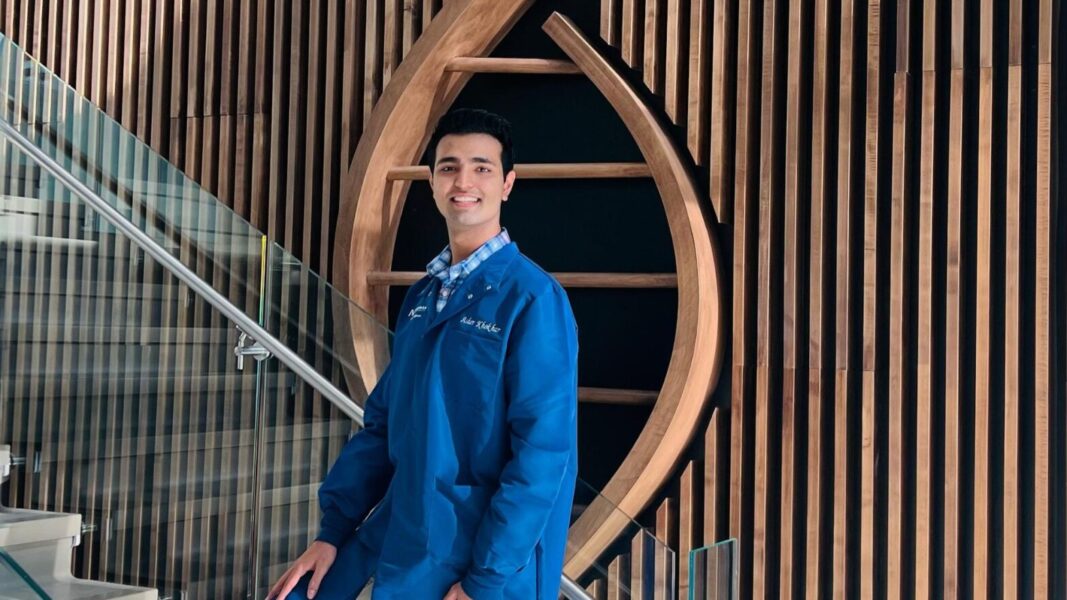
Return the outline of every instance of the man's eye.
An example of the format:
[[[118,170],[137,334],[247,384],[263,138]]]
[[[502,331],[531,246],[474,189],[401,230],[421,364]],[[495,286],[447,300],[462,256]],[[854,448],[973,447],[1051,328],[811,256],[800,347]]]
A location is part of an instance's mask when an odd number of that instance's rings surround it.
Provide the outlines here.
[[[486,173],[490,172],[490,168],[486,167],[479,167],[478,170],[480,172]]]
[[[454,170],[454,168],[450,166],[443,166],[438,169],[439,172],[450,172]]]

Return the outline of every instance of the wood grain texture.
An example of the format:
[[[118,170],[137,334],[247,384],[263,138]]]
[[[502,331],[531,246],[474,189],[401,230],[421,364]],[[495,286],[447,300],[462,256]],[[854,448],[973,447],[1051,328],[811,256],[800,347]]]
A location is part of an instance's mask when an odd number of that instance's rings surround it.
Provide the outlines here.
[[[642,73],[644,85],[655,94],[661,94],[663,90],[666,62],[665,58],[666,42],[666,33],[664,24],[666,17],[667,0],[644,0],[644,9],[643,60]]]
[[[1006,360],[1004,367],[1004,393],[1002,454],[1004,463],[1002,567],[1003,587],[1005,595],[1017,596],[1023,594],[1020,585],[1020,562],[1026,559],[1021,556],[1021,511],[1019,505],[1021,498],[1021,424],[1020,405],[1023,394],[1023,377],[1019,358],[1021,354],[1021,312],[1023,308],[1020,274],[1022,255],[1022,132],[1022,67],[1013,66],[1008,69],[1005,194],[1004,232],[1005,248],[1004,279],[1004,353]]]
[[[946,285],[944,335],[945,345],[944,467],[943,489],[945,510],[944,536],[941,551],[944,557],[943,592],[948,599],[959,595],[960,543],[959,507],[962,493],[960,480],[961,442],[961,357],[961,314],[962,310],[961,283],[963,264],[962,234],[963,138],[963,94],[964,74],[962,69],[953,69],[950,74],[947,179]]]
[[[879,306],[879,252],[884,253],[885,241],[879,234],[880,176],[881,163],[879,158],[881,130],[880,125],[880,95],[882,66],[881,39],[882,3],[878,0],[869,0],[867,4],[866,43],[867,48],[864,149],[864,181],[862,281],[862,354],[861,365],[862,371],[860,519],[860,594],[864,597],[874,597],[879,555],[876,540],[876,517],[882,509],[878,490],[876,464],[879,441],[885,424],[879,423],[877,406],[882,398],[879,349],[882,345],[878,338]]]
[[[825,347],[831,328],[828,307],[832,301],[831,291],[834,237],[831,227],[833,213],[831,169],[834,163],[829,129],[833,120],[830,105],[831,83],[828,76],[830,60],[828,39],[832,6],[828,0],[815,0],[812,81],[811,182],[809,250],[809,282],[807,290],[800,290],[808,297],[808,404],[806,497],[804,598],[818,598],[824,588],[819,566],[830,556],[823,542],[823,530],[827,521],[823,508],[824,503],[823,486],[832,467],[824,462],[825,450],[832,445],[824,437],[831,410],[832,391],[827,374],[833,347]]]
[[[1033,597],[1042,599],[1050,597],[1052,588],[1052,553],[1050,501],[1052,497],[1051,448],[1053,432],[1051,417],[1053,394],[1051,335],[1052,337],[1052,282],[1055,278],[1052,258],[1057,242],[1057,233],[1053,223],[1054,206],[1051,193],[1052,170],[1052,68],[1047,62],[1037,67],[1036,120],[1035,209],[1035,247],[1034,354],[1034,406],[1033,410],[1034,460],[1034,480],[1033,501],[1034,509],[1033,572]],[[1051,22],[1040,24],[1040,44],[1050,43],[1046,38]],[[1045,11],[1046,1],[1042,6],[1045,17],[1051,21],[1051,10]]]
[[[459,57],[452,60],[446,65],[445,70],[449,72],[492,73],[535,74],[554,74],[558,75],[575,74],[582,74],[581,70],[571,62],[560,60],[516,58],[468,57]]]
[[[696,165],[703,166],[709,161],[707,155],[709,118],[708,111],[710,92],[709,77],[712,57],[710,43],[712,23],[711,8],[716,3],[709,0],[691,0],[688,19],[682,18],[682,27],[688,21],[689,33],[687,91],[683,97],[687,100],[686,117],[687,147]]]
[[[850,543],[850,520],[852,500],[849,493],[850,479],[859,475],[850,472],[849,457],[850,453],[849,442],[850,412],[855,410],[851,381],[856,377],[850,371],[859,371],[862,365],[854,365],[851,355],[855,333],[851,322],[860,301],[854,297],[852,285],[857,263],[862,258],[852,255],[858,233],[853,225],[853,212],[858,204],[856,179],[857,130],[857,119],[854,113],[856,91],[852,87],[857,67],[855,56],[857,39],[853,0],[842,0],[840,7],[840,33],[838,109],[837,200],[837,239],[836,262],[835,385],[833,538],[832,587],[834,595],[842,597],[853,593],[853,580],[858,574],[849,563],[850,556],[859,555],[861,550]]]
[[[663,90],[666,114],[672,123],[679,124],[685,120],[688,105],[686,91],[689,49],[685,26],[685,11],[684,0],[666,0],[665,53],[664,78]]]
[[[677,594],[681,597],[689,597],[690,558],[691,551],[702,546],[702,518],[704,509],[703,500],[703,463],[699,461],[688,461],[679,477],[677,562],[678,576]]]
[[[974,598],[986,598],[990,593],[991,558],[990,547],[990,466],[991,434],[990,427],[991,395],[991,374],[995,366],[992,361],[993,344],[991,312],[993,308],[992,287],[993,269],[992,255],[993,215],[992,161],[993,143],[993,73],[991,68],[982,68],[979,74],[978,163],[977,199],[975,313],[974,450],[974,480],[973,503],[974,507],[973,582]]]

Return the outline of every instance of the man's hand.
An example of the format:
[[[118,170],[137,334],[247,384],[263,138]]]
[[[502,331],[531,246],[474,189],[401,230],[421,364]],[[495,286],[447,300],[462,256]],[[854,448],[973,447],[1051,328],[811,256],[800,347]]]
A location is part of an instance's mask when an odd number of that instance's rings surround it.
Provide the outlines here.
[[[456,582],[450,589],[443,598],[443,600],[472,600],[471,597],[466,594],[462,588],[459,582]]]
[[[285,599],[307,572],[313,572],[308,588],[308,598],[314,598],[323,578],[337,557],[337,548],[331,544],[316,540],[308,548],[289,568],[271,589],[266,600]]]

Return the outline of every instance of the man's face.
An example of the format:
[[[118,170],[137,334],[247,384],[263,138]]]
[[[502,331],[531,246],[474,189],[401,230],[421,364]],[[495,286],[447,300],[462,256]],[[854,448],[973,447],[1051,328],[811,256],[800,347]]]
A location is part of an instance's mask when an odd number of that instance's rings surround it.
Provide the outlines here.
[[[446,220],[450,233],[455,233],[483,229],[495,234],[499,228],[501,203],[503,198],[510,194],[515,178],[514,171],[504,174],[501,162],[502,146],[498,140],[487,134],[445,135],[437,145],[431,180],[434,198],[438,209]]]

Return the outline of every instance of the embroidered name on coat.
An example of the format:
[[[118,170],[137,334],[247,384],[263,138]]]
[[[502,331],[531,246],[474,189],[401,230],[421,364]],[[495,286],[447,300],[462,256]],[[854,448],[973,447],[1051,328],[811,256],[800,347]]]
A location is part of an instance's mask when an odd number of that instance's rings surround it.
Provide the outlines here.
[[[494,323],[481,320],[477,320],[467,316],[463,316],[460,320],[461,324],[472,327],[479,330],[495,334],[500,332],[501,328]]]
[[[414,319],[422,317],[424,312],[427,310],[427,306],[417,306],[409,311],[408,316],[409,319]]]

